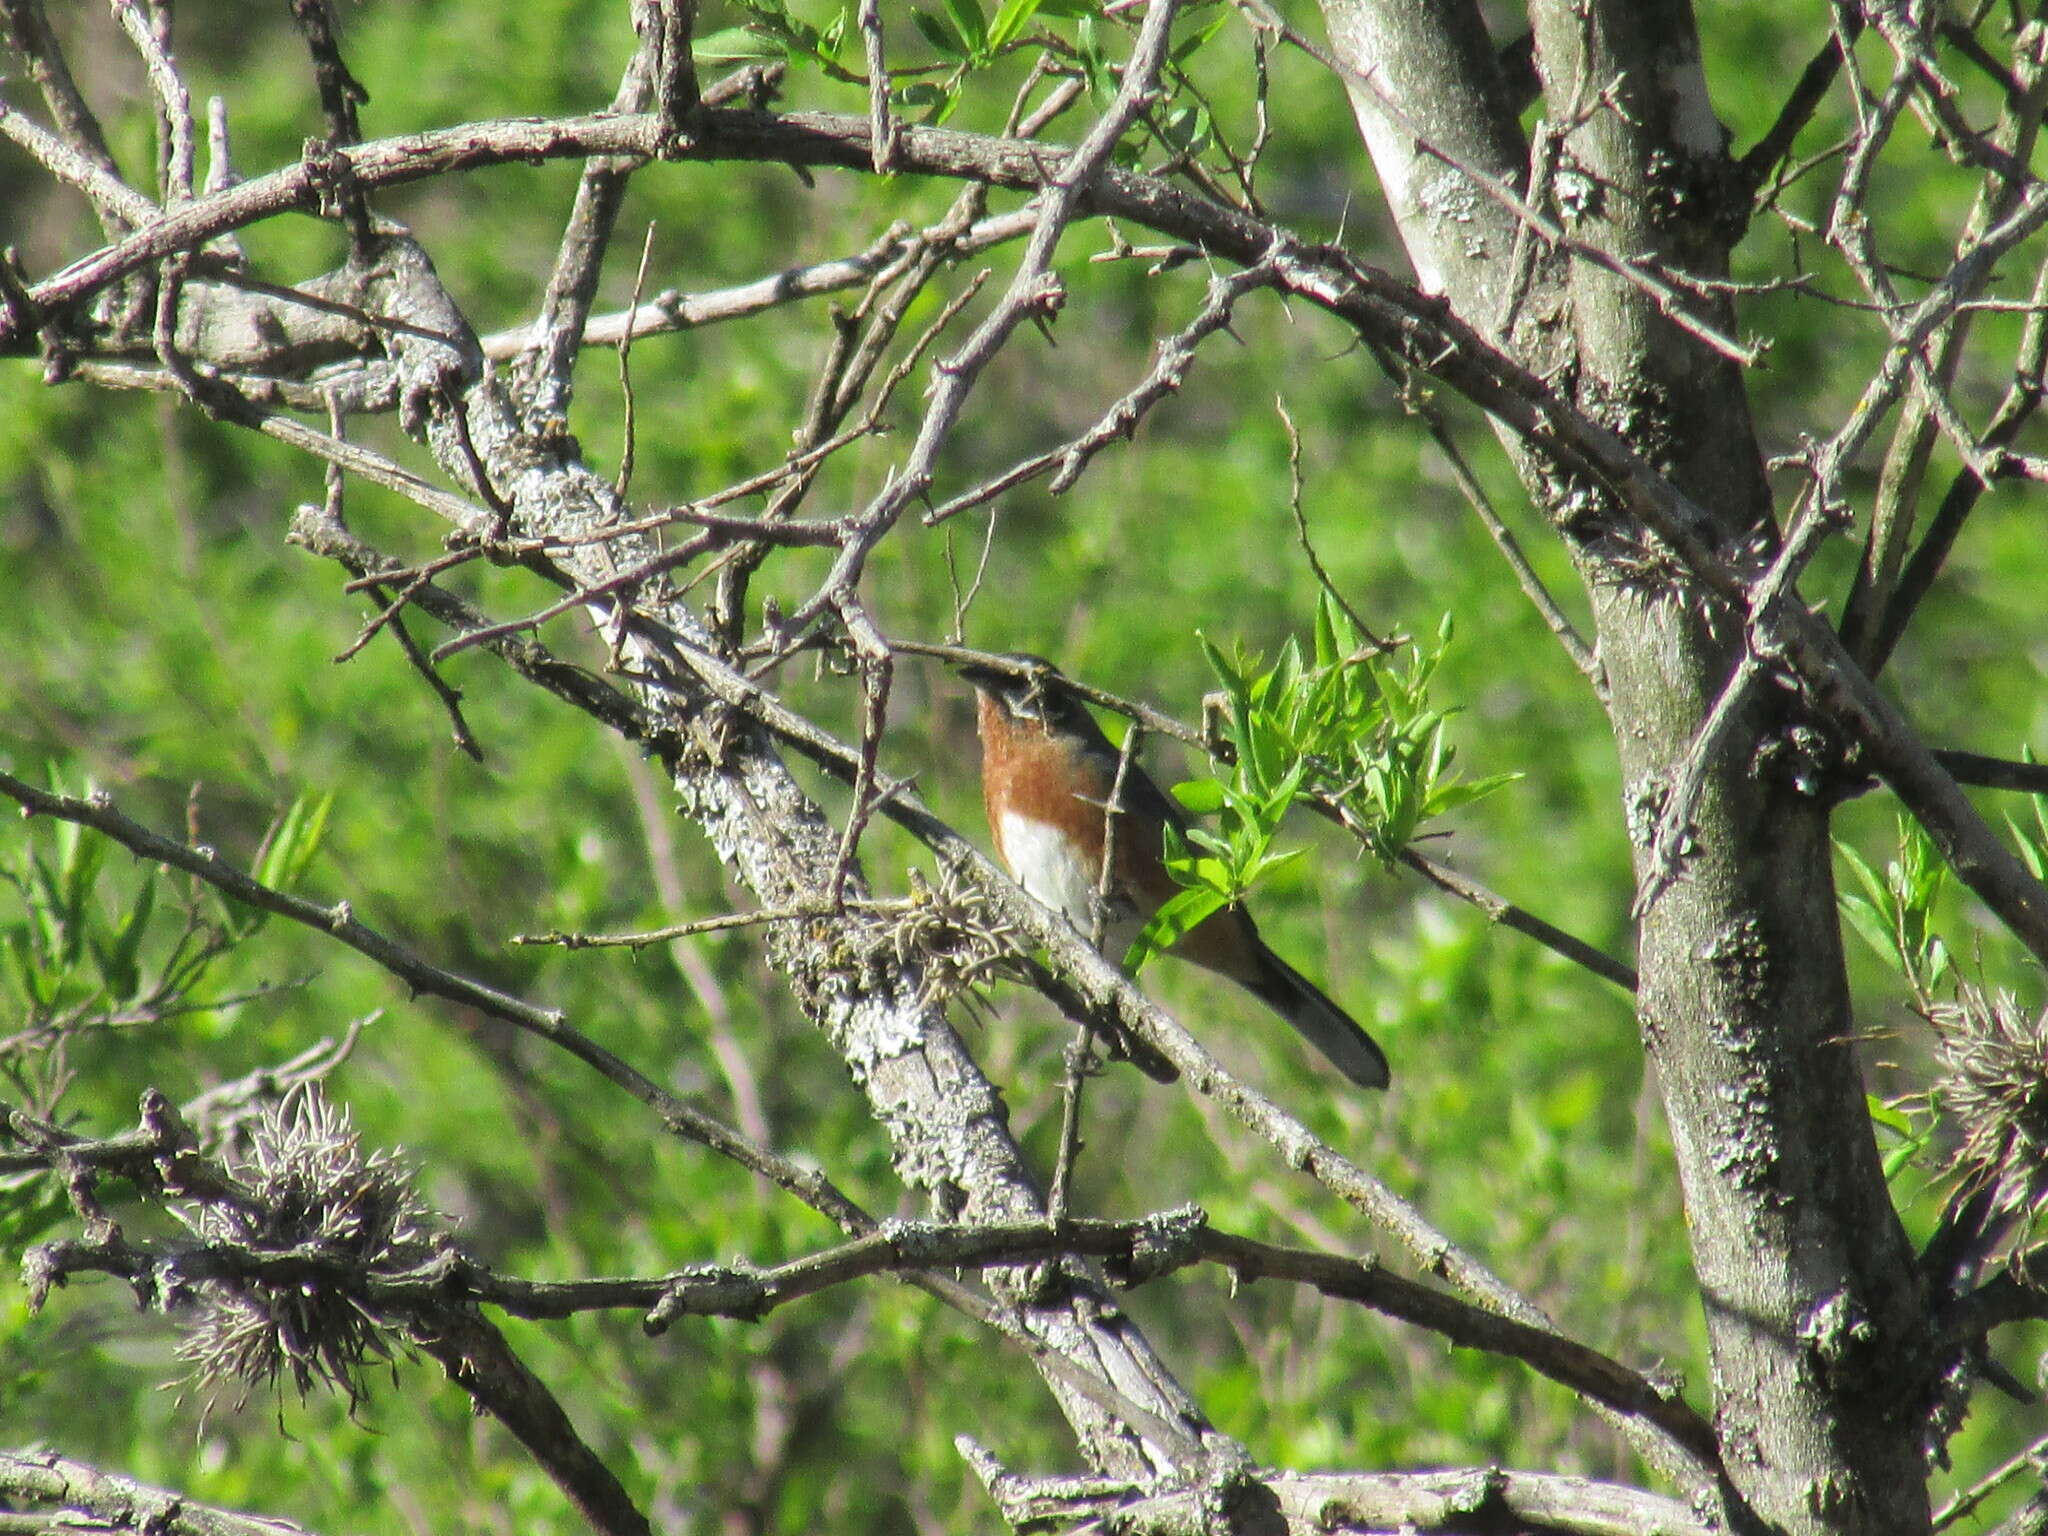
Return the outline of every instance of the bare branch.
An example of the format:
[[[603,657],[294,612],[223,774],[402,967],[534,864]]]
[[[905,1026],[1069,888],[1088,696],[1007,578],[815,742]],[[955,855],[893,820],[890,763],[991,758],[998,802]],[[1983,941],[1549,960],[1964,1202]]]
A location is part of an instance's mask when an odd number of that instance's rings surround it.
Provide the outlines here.
[[[189,92],[169,48],[169,7],[150,0],[113,0],[114,14],[143,61],[158,104],[163,141],[161,147],[163,179],[162,194],[168,206],[188,203],[194,195],[197,137]]]
[[[1155,92],[1180,0],[1151,0],[1114,101],[1042,190],[1037,224],[1004,296],[955,354],[934,366],[936,376],[915,442],[889,486],[864,509],[859,533],[846,543],[818,592],[791,616],[799,626],[854,589],[869,553],[912,501],[924,495],[934,479],[937,456],[954,428],[979,375],[1027,316],[1049,322],[1064,303],[1064,288],[1051,268],[1052,256],[1069,223],[1083,211],[1084,196]]]
[[[202,1504],[181,1493],[149,1486],[50,1451],[0,1452],[0,1494],[10,1505],[54,1508],[50,1531],[74,1529],[80,1521],[92,1521],[93,1528],[139,1536],[308,1536],[305,1528],[291,1521],[239,1513]]]
[[[1335,1530],[1463,1533],[1472,1529],[1474,1520],[1498,1520],[1528,1536],[1717,1536],[1721,1530],[1681,1502],[1639,1490],[1580,1478],[1489,1468],[1421,1473],[1347,1474],[1266,1473],[1253,1488],[1238,1490],[1246,1523],[1303,1536]],[[1098,1478],[1026,1477],[1006,1472],[993,1456],[963,1435],[955,1442],[1013,1528],[1023,1532],[1054,1524],[1129,1532],[1133,1536],[1177,1536],[1198,1528],[1215,1505],[1211,1490],[1135,1486]]]
[[[451,1379],[512,1433],[550,1476],[598,1536],[652,1536],[653,1528],[617,1478],[578,1433],[551,1389],[516,1355],[497,1328],[471,1310],[447,1306],[425,1313],[409,1334],[415,1344],[440,1363]]]
[[[1524,934],[1568,960],[1630,992],[1638,990],[1637,972],[1592,945],[1499,896],[1476,882],[1410,847],[1401,851],[1400,861],[1439,889],[1473,905],[1499,925]]]
[[[530,409],[537,420],[565,424],[569,407],[575,359],[586,338],[586,325],[614,228],[632,175],[645,161],[633,156],[593,157],[586,162],[537,318],[525,332],[530,340],[514,376],[531,397]],[[644,3],[635,5],[635,23],[641,43],[628,65],[611,107],[615,113],[631,113],[646,109],[670,39],[666,6]],[[684,75],[694,80],[686,55],[681,67]]]
[[[1227,333],[1237,303],[1248,294],[1272,284],[1274,273],[1260,264],[1232,274],[1212,277],[1202,309],[1187,326],[1156,344],[1154,365],[1145,378],[1109,407],[1089,429],[1060,447],[1026,458],[983,483],[958,494],[922,515],[925,526],[935,525],[1046,474],[1052,474],[1050,493],[1057,496],[1069,490],[1095,455],[1115,440],[1131,440],[1150,409],[1183,386],[1201,342],[1218,333]]]
[[[105,162],[41,127],[23,114],[0,101],[0,133],[4,133],[60,181],[85,193],[117,236],[161,216],[157,205],[122,181],[109,158]]]
[[[73,78],[54,31],[50,28],[41,0],[0,0],[0,21],[5,23],[9,45],[25,58],[63,141],[101,176],[114,185],[122,185],[118,168],[112,157],[102,127]],[[108,236],[118,238],[135,224],[114,204],[100,204],[98,210]],[[0,121],[12,113],[0,103]]]
[[[1832,37],[1807,64],[1770,129],[1738,160],[1738,168],[1753,191],[1761,188],[1790,153],[1798,137],[1828,93],[1840,71],[1843,57],[1843,38]],[[1860,13],[1850,11],[1846,31],[1852,43],[1864,24]]]

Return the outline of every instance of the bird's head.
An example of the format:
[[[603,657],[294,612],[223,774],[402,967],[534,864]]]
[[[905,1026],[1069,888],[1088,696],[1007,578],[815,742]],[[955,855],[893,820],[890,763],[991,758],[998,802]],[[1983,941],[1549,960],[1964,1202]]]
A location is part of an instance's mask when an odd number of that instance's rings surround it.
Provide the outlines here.
[[[1032,721],[1049,730],[1097,730],[1084,702],[1054,665],[1042,656],[1021,652],[1001,654],[997,664],[965,663],[956,669],[1008,722]]]

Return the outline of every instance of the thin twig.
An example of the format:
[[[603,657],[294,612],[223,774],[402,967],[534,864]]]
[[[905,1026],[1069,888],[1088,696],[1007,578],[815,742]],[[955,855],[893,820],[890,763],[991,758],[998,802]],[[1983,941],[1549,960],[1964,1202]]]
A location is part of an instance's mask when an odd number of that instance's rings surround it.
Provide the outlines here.
[[[884,35],[879,0],[859,0],[856,24],[862,39],[868,76],[870,99],[870,130],[873,171],[880,176],[894,171],[895,121],[890,110],[889,97],[891,83],[886,61]]]
[[[622,444],[620,462],[614,484],[615,494],[623,501],[627,495],[634,467],[636,448],[636,399],[630,372],[630,354],[634,335],[631,320],[639,311],[641,297],[654,243],[655,224],[651,219],[647,225],[628,309],[626,328],[618,347],[618,367],[623,406]]]
[[[1097,1030],[1091,1018],[1083,1017],[1064,1054],[1063,1112],[1054,1172],[1047,1199],[1048,1221],[1055,1223],[1065,1219],[1073,1170],[1082,1145],[1081,1120],[1086,1080],[1100,1069],[1093,1052]],[[1106,940],[1113,903],[1119,899],[1115,891],[1118,834],[1124,812],[1124,789],[1142,740],[1142,727],[1133,723],[1125,733],[1109,795],[1103,806],[1103,840],[1090,917],[1090,943],[1100,952]]]
[[[1235,307],[1245,295],[1271,284],[1274,274],[1261,264],[1211,279],[1202,309],[1186,327],[1156,343],[1153,365],[1144,378],[1105,410],[1091,427],[1061,446],[1029,457],[923,514],[922,523],[931,527],[1048,473],[1053,475],[1050,491],[1057,496],[1071,487],[1095,455],[1114,441],[1131,439],[1149,411],[1182,386],[1202,342],[1219,332],[1227,334]]]
[[[1320,559],[1311,538],[1303,505],[1305,482],[1302,466],[1302,443],[1300,434],[1281,397],[1275,396],[1275,407],[1288,440],[1289,504],[1298,543],[1322,593],[1336,605],[1371,649],[1383,654],[1394,650],[1399,642],[1392,637],[1381,639],[1372,627],[1367,625],[1338,588]]]
[[[163,198],[168,207],[190,202],[194,196],[197,137],[189,92],[168,47],[168,5],[159,7],[146,0],[113,0],[115,16],[143,61],[157,103],[162,134]]]
[[[2048,1434],[2035,1440],[1969,1488],[1960,1492],[1934,1514],[1932,1529],[1939,1531],[1969,1516],[2001,1488],[2022,1474],[2031,1471],[2038,1477],[2048,1474]]]

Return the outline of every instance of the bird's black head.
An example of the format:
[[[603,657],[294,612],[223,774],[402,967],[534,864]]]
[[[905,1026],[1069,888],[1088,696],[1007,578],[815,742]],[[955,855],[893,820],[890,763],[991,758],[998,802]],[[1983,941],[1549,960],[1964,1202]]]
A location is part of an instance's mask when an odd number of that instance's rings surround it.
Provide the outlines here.
[[[1057,668],[1045,657],[1022,652],[1001,654],[1002,665],[968,663],[958,666],[958,674],[999,705],[1009,719],[1039,722],[1050,728],[1096,728],[1085,704]]]

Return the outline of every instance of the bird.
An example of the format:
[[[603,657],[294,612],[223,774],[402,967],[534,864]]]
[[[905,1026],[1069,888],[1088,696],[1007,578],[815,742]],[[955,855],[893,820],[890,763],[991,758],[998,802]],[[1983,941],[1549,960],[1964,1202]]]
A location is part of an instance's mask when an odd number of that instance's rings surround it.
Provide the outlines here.
[[[1062,915],[1085,937],[1092,937],[1112,795],[1122,757],[1064,676],[1042,656],[1011,652],[1000,666],[971,662],[956,669],[977,690],[984,801],[998,856],[1024,891]],[[1355,1020],[1267,946],[1241,904],[1219,909],[1166,951],[1236,982],[1301,1034],[1338,1071],[1360,1088],[1385,1089],[1391,1078],[1385,1053]],[[1117,959],[1160,905],[1181,889],[1164,866],[1165,828],[1186,834],[1188,817],[1135,762],[1124,764],[1102,948]]]

